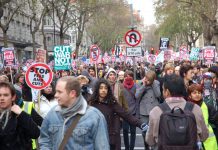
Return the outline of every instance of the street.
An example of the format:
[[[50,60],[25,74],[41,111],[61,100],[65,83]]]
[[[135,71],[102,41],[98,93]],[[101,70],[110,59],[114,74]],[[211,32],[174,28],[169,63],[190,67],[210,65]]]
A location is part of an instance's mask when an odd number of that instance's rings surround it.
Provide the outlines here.
[[[141,130],[138,128],[136,128],[136,137],[135,146],[134,150],[143,150],[144,148],[143,137],[142,139]],[[121,150],[125,150],[125,148],[123,138],[122,129],[121,131]],[[130,133],[129,136],[130,138]]]

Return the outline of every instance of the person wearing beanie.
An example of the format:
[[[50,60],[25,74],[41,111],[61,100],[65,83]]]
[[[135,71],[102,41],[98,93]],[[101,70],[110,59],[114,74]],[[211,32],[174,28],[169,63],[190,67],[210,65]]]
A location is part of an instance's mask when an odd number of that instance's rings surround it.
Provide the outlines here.
[[[123,85],[121,83],[117,82],[117,75],[116,71],[112,68],[109,68],[108,72],[105,74],[105,78],[109,83],[111,86],[112,92],[120,105],[127,111],[128,110],[128,106],[126,100],[124,98],[123,89]]]
[[[215,135],[214,132],[218,126],[218,113],[214,108],[214,107],[210,105],[205,103],[202,98],[203,90],[202,86],[199,84],[192,84],[188,89],[188,96],[189,94],[188,100],[196,104],[201,107],[202,113],[203,111],[203,116],[205,123],[207,126],[209,133],[210,136],[206,139],[203,143],[204,150],[217,150],[217,140]]]

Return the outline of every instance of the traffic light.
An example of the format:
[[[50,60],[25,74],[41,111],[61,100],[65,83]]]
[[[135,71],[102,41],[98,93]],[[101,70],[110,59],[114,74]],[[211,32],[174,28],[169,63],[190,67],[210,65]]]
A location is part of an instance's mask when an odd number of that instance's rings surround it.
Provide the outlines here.
[[[151,47],[150,52],[152,54],[156,53],[154,52],[154,48],[152,47]]]
[[[74,51],[73,56],[74,61],[76,58],[76,53]]]

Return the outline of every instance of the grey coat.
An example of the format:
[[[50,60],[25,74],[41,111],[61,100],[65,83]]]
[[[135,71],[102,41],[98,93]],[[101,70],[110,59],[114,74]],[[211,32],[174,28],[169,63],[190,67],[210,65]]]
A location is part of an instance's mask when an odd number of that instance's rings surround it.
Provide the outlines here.
[[[137,88],[135,96],[139,101],[140,116],[141,115],[148,116],[150,112],[153,108],[159,104],[158,98],[161,96],[160,88],[160,84],[159,81],[155,80],[154,80],[153,84],[150,86],[145,86],[141,84],[138,85]],[[143,96],[144,91],[146,91],[144,95]]]

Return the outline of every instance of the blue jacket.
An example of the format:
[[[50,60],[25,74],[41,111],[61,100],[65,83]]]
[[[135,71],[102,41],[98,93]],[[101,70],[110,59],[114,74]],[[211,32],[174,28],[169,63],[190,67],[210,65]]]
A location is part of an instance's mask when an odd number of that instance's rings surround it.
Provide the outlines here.
[[[76,127],[73,131],[72,135],[69,139],[68,142],[65,147],[65,150],[86,150],[84,149],[91,150],[108,150],[110,149],[109,144],[108,134],[106,122],[104,117],[100,111],[92,107],[90,107],[86,110],[87,105],[86,103],[85,109],[85,113],[80,119]],[[52,108],[50,112],[48,113],[43,122],[41,127],[41,131],[40,135],[39,142],[40,149],[45,150],[56,150],[58,149],[61,142],[66,131],[70,125],[75,116],[73,117],[65,123],[64,124],[64,119],[60,113],[60,111],[57,106],[53,108]],[[63,131],[64,128],[64,133]]]

